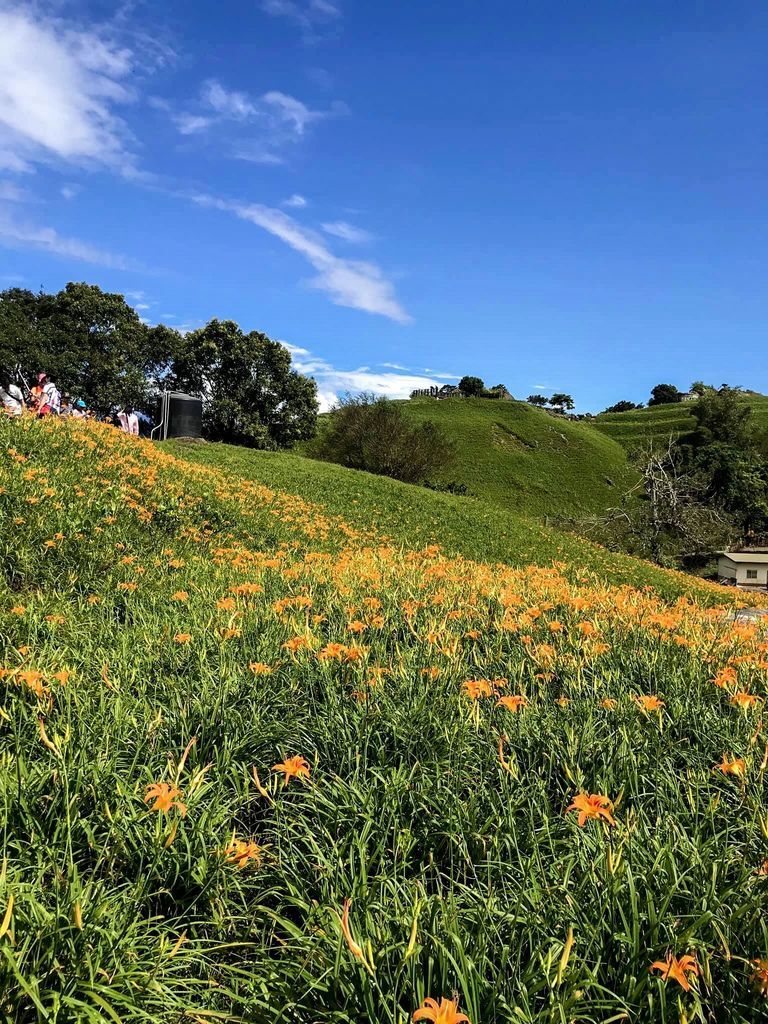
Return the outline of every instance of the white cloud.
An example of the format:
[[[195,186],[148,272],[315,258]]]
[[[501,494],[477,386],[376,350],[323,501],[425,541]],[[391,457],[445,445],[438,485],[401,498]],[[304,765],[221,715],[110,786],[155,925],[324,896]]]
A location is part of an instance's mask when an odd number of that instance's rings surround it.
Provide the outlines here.
[[[110,39],[90,31],[77,29],[61,21],[40,16],[34,9],[11,4],[0,9],[0,164],[21,171],[30,169],[31,161],[56,158],[75,163],[99,164],[122,170],[129,170],[134,165],[126,146],[128,135],[124,122],[113,112],[116,106],[130,101],[134,95],[124,83],[132,70],[132,53]]]
[[[295,209],[305,208],[308,204],[307,198],[299,194],[294,194],[284,201],[282,205],[289,208],[297,208]]]
[[[239,120],[245,119],[254,115],[257,111],[255,106],[244,93],[233,91],[227,91],[217,80],[213,79],[204,83],[201,92],[201,98],[204,104],[223,116]]]
[[[375,238],[371,233],[365,230],[354,226],[344,221],[338,221],[322,224],[323,230],[327,233],[342,240],[355,244],[363,244],[371,241]]]
[[[76,197],[81,190],[81,187],[77,185],[65,185],[60,188],[60,193],[63,198],[69,201]]]
[[[28,197],[26,192],[14,183],[7,181],[0,181],[0,200],[10,202],[22,202]]]
[[[198,133],[204,130],[214,123],[212,118],[204,116],[187,113],[183,112],[172,116],[173,121],[181,135],[190,135]]]
[[[300,372],[314,377],[318,384],[318,395],[321,411],[328,411],[335,403],[338,397],[346,393],[368,392],[393,399],[405,399],[414,390],[438,385],[438,381],[430,377],[409,373],[388,373],[374,372],[365,366],[352,370],[341,370],[307,349],[281,341],[291,353],[295,368]]]
[[[295,220],[280,210],[257,204],[241,204],[197,193],[191,197],[199,205],[227,211],[266,230],[306,258],[319,274],[308,283],[313,287],[328,293],[335,304],[383,316],[402,324],[411,323],[411,318],[397,299],[393,286],[376,264],[368,261],[356,261],[339,257],[330,251],[320,236],[304,228]]]
[[[306,41],[314,41],[325,31],[336,26],[342,17],[342,11],[340,5],[329,0],[261,0],[260,5],[262,10],[269,15],[282,18],[291,22],[300,28]]]
[[[271,91],[263,95],[262,102],[274,111],[274,115],[280,123],[286,123],[291,126],[294,132],[299,136],[303,135],[306,126],[314,121],[330,116],[326,112],[312,111],[302,102],[284,93],[277,91]]]
[[[198,99],[191,109],[177,111],[169,101],[156,97],[151,98],[151,105],[169,115],[180,134],[187,136],[202,135],[216,129],[216,144],[228,143],[230,153],[237,158],[263,164],[280,164],[284,162],[280,152],[283,147],[296,143],[303,138],[309,125],[322,120],[346,114],[349,110],[344,103],[336,102],[327,110],[313,110],[300,100],[283,92],[273,90],[253,99],[245,93],[228,89],[217,79],[209,79],[202,84]]]
[[[67,258],[86,262],[118,270],[142,270],[139,264],[122,255],[104,250],[75,238],[62,236],[52,228],[17,223],[4,211],[0,210],[0,244],[13,248],[30,248],[44,251]]]

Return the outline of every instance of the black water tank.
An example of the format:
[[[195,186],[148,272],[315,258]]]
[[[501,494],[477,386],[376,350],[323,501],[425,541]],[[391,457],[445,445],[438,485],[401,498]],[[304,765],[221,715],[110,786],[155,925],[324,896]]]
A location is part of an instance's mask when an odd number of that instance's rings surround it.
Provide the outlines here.
[[[202,398],[178,392],[169,392],[158,397],[157,422],[160,426],[160,438],[187,437],[198,438],[202,436]]]

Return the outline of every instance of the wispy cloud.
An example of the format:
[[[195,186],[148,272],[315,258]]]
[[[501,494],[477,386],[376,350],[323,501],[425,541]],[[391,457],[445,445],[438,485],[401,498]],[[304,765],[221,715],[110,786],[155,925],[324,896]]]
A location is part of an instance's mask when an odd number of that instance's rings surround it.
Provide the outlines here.
[[[308,204],[307,198],[299,194],[294,194],[284,201],[282,205],[288,208],[293,208],[298,209],[305,208]]]
[[[287,20],[300,28],[305,42],[315,42],[330,31],[336,29],[342,17],[342,10],[340,5],[332,0],[261,0],[260,5],[262,10],[269,15]]]
[[[294,365],[299,372],[313,376],[317,382],[321,412],[330,409],[342,394],[367,392],[394,399],[407,398],[413,390],[439,385],[438,381],[432,377],[409,373],[387,372],[376,372],[367,367],[361,367],[351,370],[342,370],[305,348],[282,342],[291,353]]]
[[[8,202],[24,202],[28,197],[27,192],[14,183],[9,181],[0,181],[0,200]]]
[[[245,92],[229,89],[216,79],[209,79],[202,84],[197,100],[181,111],[167,100],[155,97],[151,102],[154,107],[166,111],[180,134],[187,136],[214,137],[219,147],[223,141],[231,155],[241,159],[268,164],[278,164],[283,162],[281,151],[284,147],[299,142],[305,135],[309,126],[317,122],[346,114],[348,110],[345,104],[336,101],[328,110],[314,110],[300,100],[284,92],[273,90],[253,98]]]
[[[305,228],[281,210],[257,204],[243,204],[196,193],[191,198],[200,205],[225,210],[268,231],[304,257],[318,273],[316,277],[310,280],[310,285],[327,293],[335,304],[383,316],[402,324],[411,323],[411,318],[397,299],[392,283],[385,277],[381,269],[373,262],[351,260],[337,256],[328,248],[321,236]]]
[[[4,211],[0,208],[0,244],[12,248],[30,248],[45,251],[68,259],[72,259],[118,270],[142,270],[141,265],[125,256],[105,250],[76,238],[62,236],[55,229],[16,222]]]
[[[123,172],[133,167],[127,127],[115,112],[117,107],[133,100],[133,92],[126,83],[133,69],[132,52],[108,37],[91,30],[81,30],[59,20],[42,16],[34,8],[12,3],[0,7],[0,166],[17,171],[30,170],[35,161],[55,158],[74,163],[108,166]]]
[[[363,229],[359,228],[344,221],[334,221],[336,222],[323,223],[322,228],[326,233],[345,241],[354,244],[363,244],[373,241],[375,236]]]

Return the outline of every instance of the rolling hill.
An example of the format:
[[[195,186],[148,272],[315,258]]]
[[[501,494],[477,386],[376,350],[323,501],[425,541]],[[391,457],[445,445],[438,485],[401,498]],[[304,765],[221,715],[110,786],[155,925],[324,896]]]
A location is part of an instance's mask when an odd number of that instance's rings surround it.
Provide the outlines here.
[[[629,452],[637,448],[649,440],[663,440],[671,435],[678,436],[692,429],[696,424],[692,413],[693,403],[681,403],[679,404],[663,405],[620,413],[602,413],[592,421],[595,429],[615,441]],[[752,407],[754,424],[763,429],[768,429],[768,396],[757,394],[751,394],[743,400]]]
[[[400,404],[407,417],[415,422],[430,420],[439,425],[455,445],[456,457],[454,464],[433,484],[464,484],[469,494],[510,510],[536,516],[566,517],[597,512],[615,504],[635,479],[621,445],[585,423],[566,420],[521,402],[483,399],[451,400],[411,399]]]

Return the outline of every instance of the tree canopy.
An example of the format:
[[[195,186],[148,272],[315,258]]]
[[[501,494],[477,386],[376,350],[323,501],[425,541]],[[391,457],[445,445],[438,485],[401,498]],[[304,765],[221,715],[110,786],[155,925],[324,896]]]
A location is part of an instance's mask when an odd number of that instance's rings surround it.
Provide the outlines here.
[[[482,379],[476,376],[465,375],[459,382],[458,387],[465,397],[471,397],[480,396],[485,390],[485,385]]]
[[[669,384],[658,384],[652,390],[651,397],[648,403],[649,406],[654,406],[666,404],[673,404],[679,402],[681,397],[680,393],[676,386]]]
[[[208,438],[267,448],[286,446],[314,435],[317,413],[316,383],[292,369],[289,350],[258,331],[246,333],[234,322],[213,320],[206,326],[186,335],[164,325],[148,326],[120,294],[106,292],[93,284],[71,283],[54,295],[15,288],[0,292],[0,382],[32,382],[36,373],[45,370],[61,390],[104,415],[117,406],[128,406],[153,414],[155,394],[165,387],[203,396],[204,433]]]

